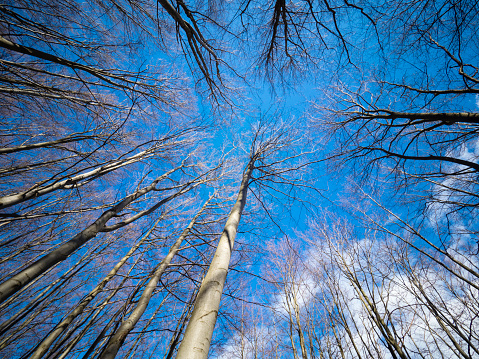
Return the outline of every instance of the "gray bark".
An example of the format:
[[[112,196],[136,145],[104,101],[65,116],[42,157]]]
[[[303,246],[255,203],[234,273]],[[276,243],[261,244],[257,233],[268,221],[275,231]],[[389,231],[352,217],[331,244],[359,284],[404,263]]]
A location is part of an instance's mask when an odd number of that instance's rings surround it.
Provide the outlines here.
[[[176,359],[206,359],[207,357],[218,313],[221,297],[226,279],[233,246],[241,216],[246,202],[248,187],[251,176],[254,167],[254,157],[252,157],[244,173],[237,199],[231,211],[227,221],[208,271],[200,287],[191,318],[185,331],[184,337],[179,347]]]
[[[120,327],[111,338],[100,358],[103,359],[114,359],[129,332],[133,329],[145,311],[152,295],[165,269],[168,267],[183,241],[190,232],[196,221],[202,213],[214,195],[208,199],[200,210],[185,229],[172,246],[167,256],[161,261],[145,288],[140,298],[136,307],[127,319],[122,323]]]
[[[56,140],[48,141],[25,145],[21,145],[13,147],[8,147],[0,148],[0,154],[6,154],[19,152],[33,149],[42,148],[50,148],[55,146],[61,144],[80,141],[84,140],[93,139],[96,137],[92,135],[87,135],[76,133],[72,134],[67,136]]]
[[[110,163],[89,171],[52,184],[43,186],[35,185],[31,188],[27,190],[0,198],[0,209],[6,208],[26,201],[35,198],[39,197],[60,189],[69,189],[78,187],[85,183],[89,182],[92,179],[97,178],[120,168],[139,161],[152,154],[154,152],[150,149],[141,152],[128,158],[114,161]]]
[[[71,254],[95,236],[105,228],[108,221],[134,201],[145,194],[155,189],[157,184],[179,168],[175,168],[156,179],[152,184],[137,191],[133,194],[126,197],[119,203],[102,214],[96,221],[70,240],[48,254],[38,260],[34,263],[11,278],[0,284],[0,303],[6,300],[17,291],[41,274],[58,263],[64,260]],[[164,199],[159,203],[164,204],[179,194],[175,194]]]
[[[152,227],[141,239],[136,245],[131,248],[128,252],[114,267],[108,274],[79,304],[69,315],[58,324],[55,327],[51,333],[42,341],[30,358],[31,359],[39,359],[45,354],[53,343],[67,328],[73,321],[77,317],[82,314],[87,305],[95,298],[97,294],[101,292],[105,286],[116,274],[123,265],[136,251],[141,245],[151,234],[161,219],[160,217]]]

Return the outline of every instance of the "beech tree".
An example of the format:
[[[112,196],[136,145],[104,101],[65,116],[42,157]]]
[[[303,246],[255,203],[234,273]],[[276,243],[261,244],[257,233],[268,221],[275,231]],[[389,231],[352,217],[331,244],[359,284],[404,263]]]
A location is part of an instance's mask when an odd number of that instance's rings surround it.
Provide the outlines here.
[[[214,355],[231,344],[223,333],[231,328],[241,328],[235,340],[242,355],[317,357],[473,357],[479,353],[475,332],[477,275],[477,148],[477,3],[458,1],[371,1],[367,0],[194,2],[178,0],[140,1],[19,1],[0,4],[0,236],[0,351],[3,356],[26,358],[99,357],[103,358],[156,356],[190,358]],[[247,311],[267,314],[250,323],[233,308],[246,308],[256,301],[264,305]],[[268,287],[269,295],[246,298],[249,286],[257,288],[256,279]],[[273,120],[255,120],[268,104],[267,91],[271,90]],[[302,96],[314,99],[312,107],[303,114]],[[323,210],[333,202],[343,219]],[[308,241],[298,234],[310,226]],[[275,265],[257,266],[266,259]]]
[[[303,153],[291,154],[287,158],[281,157],[285,148],[293,145],[298,140],[293,136],[294,132],[290,126],[273,121],[262,119],[252,132],[252,142],[236,200],[227,219],[224,229],[219,239],[215,252],[208,269],[199,289],[191,316],[182,341],[178,349],[177,358],[206,358],[208,353],[220,306],[220,302],[228,271],[239,224],[246,202],[248,192],[253,184],[259,189],[269,183],[282,182],[292,186],[294,182],[287,181],[288,173],[298,171],[305,163],[294,164],[299,158],[302,162]],[[265,204],[255,195],[263,206]]]
[[[188,203],[201,185],[210,182],[216,175],[205,161],[198,161],[199,152],[194,150],[199,144],[204,126],[194,120],[194,111],[187,114],[180,112],[190,107],[191,93],[179,68],[165,67],[157,57],[148,56],[149,50],[161,45],[165,38],[157,36],[158,22],[156,8],[146,4],[89,2],[85,3],[54,2],[50,3],[15,2],[2,5],[0,9],[1,33],[2,123],[1,218],[2,236],[2,332],[1,349],[5,355],[42,357],[46,354],[63,357],[81,350],[91,354],[97,352],[99,345],[141,290],[143,280],[130,292],[132,278],[142,272],[142,258],[152,247],[147,233],[137,245],[133,241],[158,217],[163,220],[155,228],[155,236],[169,238],[176,232],[171,223],[181,224],[181,214],[172,212]],[[131,243],[132,252],[125,253],[124,248]],[[105,276],[94,289],[90,285]],[[125,255],[122,259],[114,254],[115,250]],[[43,338],[42,344],[31,338]],[[104,314],[112,310],[111,318]]]
[[[342,78],[332,90],[331,105],[317,104],[325,110],[318,122],[331,137],[336,145],[333,153],[339,161],[351,165],[356,171],[357,178],[366,179],[368,174],[381,177],[390,176],[400,190],[405,189],[409,196],[415,195],[418,201],[432,208],[441,207],[452,215],[457,212],[475,219],[476,200],[474,195],[477,169],[477,155],[475,149],[477,133],[477,109],[475,103],[477,88],[477,49],[471,25],[477,19],[477,5],[467,3],[455,4],[449,1],[426,3],[412,1],[406,8],[405,3],[387,4],[370,13],[381,37],[378,61],[365,61],[361,68]],[[347,76],[356,76],[359,81],[347,82]],[[397,29],[401,29],[401,37],[394,39]],[[369,46],[373,51],[377,48],[369,42]]]
[[[206,358],[208,354],[210,344],[220,304],[221,297],[226,279],[229,264],[238,227],[246,202],[248,187],[251,176],[257,156],[262,154],[255,152],[250,157],[249,161],[244,171],[237,199],[230,213],[213,258],[210,265],[208,272],[203,280],[196,298],[194,308],[182,341],[179,347],[177,357],[180,358],[187,358],[191,357]]]
[[[269,244],[269,252],[272,260],[268,268],[270,284],[265,287],[271,294],[268,306],[258,307],[256,316],[263,318],[259,328],[257,322],[252,319],[237,329],[242,331],[234,336],[235,340],[230,340],[224,357],[238,357],[233,354],[242,352],[244,357],[253,357],[259,352],[253,345],[245,346],[239,338],[245,338],[239,333],[257,332],[262,333],[262,348],[278,348],[271,352],[263,352],[264,357],[343,358],[409,358],[419,355],[424,358],[447,357],[474,358],[477,348],[477,336],[475,332],[477,307],[473,294],[476,290],[468,281],[475,282],[476,274],[464,271],[456,264],[431,260],[435,253],[428,249],[419,251],[406,241],[407,233],[402,234],[402,239],[383,230],[362,229],[336,217],[331,213],[327,213],[311,222],[309,229],[297,237]],[[473,256],[463,251],[463,261]]]

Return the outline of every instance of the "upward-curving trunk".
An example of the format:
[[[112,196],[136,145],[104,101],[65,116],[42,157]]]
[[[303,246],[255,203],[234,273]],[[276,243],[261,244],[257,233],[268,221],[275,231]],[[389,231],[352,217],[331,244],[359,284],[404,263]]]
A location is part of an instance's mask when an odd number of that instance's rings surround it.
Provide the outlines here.
[[[82,314],[88,305],[96,296],[98,294],[102,292],[105,286],[117,273],[120,269],[142,244],[146,240],[147,240],[162,218],[160,217],[151,228],[141,239],[138,243],[134,245],[124,257],[120,260],[100,283],[81,301],[71,313],[58,324],[55,327],[45,339],[40,344],[30,358],[31,359],[38,359],[42,358],[52,345],[57,338],[62,334],[75,319],[77,317]]]
[[[24,286],[47,270],[65,259],[99,233],[109,230],[118,228],[131,222],[127,220],[108,227],[107,222],[116,215],[137,199],[149,192],[155,190],[157,184],[163,179],[178,169],[178,167],[157,178],[149,185],[124,198],[120,202],[103,213],[97,220],[71,239],[52,251],[12,277],[4,282],[0,284],[0,303],[4,301]],[[176,197],[185,191],[189,184],[187,184],[178,192],[165,198],[151,208],[155,209]],[[141,212],[131,218],[136,218],[139,214],[148,212],[152,209]]]

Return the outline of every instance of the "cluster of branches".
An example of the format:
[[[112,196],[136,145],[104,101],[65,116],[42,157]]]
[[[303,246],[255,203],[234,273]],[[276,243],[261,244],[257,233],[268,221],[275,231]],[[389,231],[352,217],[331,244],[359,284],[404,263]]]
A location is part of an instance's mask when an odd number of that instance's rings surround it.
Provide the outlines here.
[[[202,312],[218,313],[220,300],[228,269],[234,240],[249,187],[253,185],[259,190],[269,191],[277,184],[296,185],[287,178],[305,166],[301,163],[302,151],[294,155],[285,149],[296,144],[289,126],[269,121],[253,129],[252,142],[238,197],[228,218],[218,244],[212,243],[219,232],[217,227],[224,218],[224,208],[229,199],[216,193],[198,210],[201,187],[215,185],[226,168],[223,162],[211,167],[194,152],[198,128],[170,131],[159,138],[134,147],[122,154],[128,144],[107,143],[85,155],[85,160],[59,162],[40,170],[26,166],[23,170],[9,171],[10,185],[2,198],[4,241],[1,248],[4,255],[0,296],[2,315],[0,351],[12,357],[64,357],[81,353],[83,357],[114,358],[119,351],[125,355],[140,355],[156,349],[145,344],[154,343],[165,351],[165,357],[191,352],[187,346],[198,346],[195,330],[209,342],[213,334],[216,315],[209,321],[208,331],[202,327],[206,321]],[[16,159],[19,154],[54,149],[68,142],[59,140],[5,148],[3,156]],[[90,138],[85,134],[72,134],[69,138],[79,143]],[[96,154],[110,149],[120,154],[110,159]],[[130,175],[135,172],[143,176],[136,179]],[[208,346],[204,346],[203,357],[208,354]],[[210,252],[216,248],[215,255],[210,261]],[[155,333],[156,341],[151,341],[151,333]],[[208,262],[210,268],[204,275]]]
[[[475,231],[479,166],[476,133],[479,119],[475,105],[478,88],[476,38],[477,4],[445,0],[437,2],[406,1],[373,3],[368,1],[237,2],[228,11],[213,1],[188,3],[184,1],[88,1],[80,3],[15,1],[0,5],[0,92],[4,100],[0,115],[0,201],[1,261],[0,308],[2,316],[0,351],[12,357],[62,357],[72,356],[112,358],[118,353],[137,357],[161,347],[166,357],[185,357],[195,350],[199,357],[207,357],[238,228],[248,191],[277,227],[272,203],[291,204],[303,188],[304,152],[299,149],[299,130],[276,122],[264,122],[252,131],[243,171],[237,169],[235,181],[241,183],[229,216],[224,213],[232,198],[217,192],[206,201],[205,194],[226,173],[224,161],[211,164],[201,156],[202,121],[195,120],[191,86],[171,61],[164,65],[155,60],[178,52],[184,56],[193,76],[216,102],[229,101],[224,69],[238,76],[223,37],[235,40],[243,50],[249,41],[261,50],[254,56],[242,56],[265,65],[268,74],[284,75],[290,68],[313,69],[332,45],[337,54],[336,65],[352,64],[345,83],[334,87],[334,103],[319,118],[317,126],[333,140],[333,156],[342,164],[351,164],[364,179],[386,179],[387,186],[401,189],[431,210],[411,224],[394,215],[401,230],[398,234],[374,219],[374,225],[407,244],[385,250],[398,255],[384,259],[398,267],[393,276],[370,259],[367,246],[358,250],[337,233],[321,232],[329,262],[321,262],[310,278],[327,286],[320,291],[309,288],[311,299],[321,293],[322,308],[307,314],[305,286],[297,281],[296,261],[278,263],[282,277],[274,279],[284,299],[275,317],[286,324],[271,327],[284,332],[291,345],[277,338],[270,351],[291,350],[295,357],[381,356],[386,349],[393,357],[409,358],[425,345],[431,354],[446,350],[468,359],[477,353],[471,288],[477,289],[475,261],[464,257],[461,246]],[[380,292],[380,285],[401,286],[397,274],[410,279],[401,285],[415,296],[410,311],[388,307],[390,292]],[[431,289],[434,283],[425,274],[439,272],[444,284],[463,310],[465,320],[458,323],[449,303]],[[420,319],[417,327],[428,326],[432,341],[417,341],[404,318],[411,315]],[[439,229],[424,236],[417,226],[433,217],[445,217],[449,222],[435,221]],[[377,54],[376,60],[366,60],[353,51],[356,43],[367,47],[366,55]],[[372,33],[355,33],[356,28],[371,27]],[[468,229],[460,237],[453,231],[461,226]],[[354,292],[341,292],[344,280]],[[359,321],[352,303],[360,305]],[[402,32],[396,39],[391,36],[399,28]],[[290,258],[284,249],[280,258]],[[246,347],[244,334],[239,341]]]
[[[360,216],[374,232],[358,237],[347,226],[339,225],[335,228],[320,225],[307,237],[320,239],[314,254],[305,259],[291,243],[279,249],[272,271],[277,291],[271,304],[276,320],[258,320],[257,311],[269,319],[270,313],[255,309],[246,314],[238,333],[226,347],[226,357],[244,356],[278,357],[285,353],[298,357],[392,357],[396,358],[427,357],[475,357],[478,353],[476,292],[477,288],[477,204],[478,163],[477,139],[478,47],[474,28],[478,18],[477,3],[445,1],[435,2],[404,1],[375,4],[365,1],[357,8],[373,26],[376,45],[370,36],[364,43],[366,55],[358,63],[350,56],[354,66],[338,76],[337,85],[332,88],[329,103],[318,101],[316,118],[320,135],[330,140],[328,148],[341,171],[336,172],[343,176],[346,170],[358,189],[359,199],[350,193],[343,210]],[[299,17],[287,9],[302,3],[276,2],[274,7],[273,36],[282,31],[283,50],[291,45],[289,31]],[[372,205],[384,214],[379,218],[371,213]],[[392,203],[407,205],[394,212]],[[361,186],[371,188],[372,195],[366,195]],[[279,49],[274,40],[267,49]],[[301,268],[311,272],[303,278]],[[309,261],[315,263],[314,272],[309,265]]]
[[[429,217],[444,217],[446,231],[459,223],[470,229],[471,234],[476,233],[478,167],[477,136],[479,120],[476,101],[478,90],[478,54],[472,27],[477,20],[478,10],[476,4],[450,2],[445,0],[433,4],[414,1],[395,5],[383,4],[389,8],[379,6],[376,13],[371,13],[379,35],[380,49],[369,41],[364,52],[372,56],[339,78],[324,102],[316,104],[318,129],[325,138],[331,140],[331,156],[339,167],[350,172],[350,176],[361,186],[377,187],[379,181],[387,190],[380,190],[374,195],[387,199],[384,193],[397,194],[389,197],[392,203],[406,204],[408,213],[414,213],[419,223]],[[397,36],[398,28],[402,32]]]
[[[75,355],[112,358],[121,350],[124,355],[137,355],[154,349],[145,343],[161,344],[167,358],[175,353],[188,321],[203,296],[199,283],[214,246],[211,241],[219,231],[216,227],[223,216],[224,200],[217,193],[201,207],[196,199],[223,174],[224,163],[209,165],[197,150],[205,126],[185,114],[191,92],[172,67],[158,66],[149,56],[154,48],[176,51],[166,33],[171,27],[192,69],[197,66],[212,97],[222,96],[218,51],[204,36],[204,21],[213,19],[206,9],[193,9],[182,2],[135,3],[90,1],[81,3],[59,2],[16,2],[0,6],[2,33],[0,38],[2,95],[6,105],[2,107],[0,216],[2,265],[0,296],[2,318],[0,352],[11,357],[64,357]],[[270,159],[289,142],[287,129],[266,136],[265,125],[256,134],[240,192],[245,192],[239,210],[235,204],[230,219],[243,209],[250,180],[265,184],[273,177],[283,180],[288,170],[280,168],[285,160]],[[216,251],[221,251],[225,241],[223,234]],[[257,169],[261,175],[253,178],[251,173]]]
[[[178,21],[167,17],[161,20],[155,3],[119,2],[6,2],[0,6],[1,46],[0,74],[2,103],[0,136],[1,178],[0,198],[1,264],[1,355],[12,357],[64,357],[81,353],[83,357],[107,355],[110,338],[125,337],[129,330],[119,325],[130,315],[137,315],[138,309],[153,295],[158,304],[139,325],[144,326],[125,350],[131,355],[149,350],[145,343],[152,326],[162,342],[172,344],[162,349],[173,352],[194,299],[195,283],[201,278],[215,224],[221,217],[221,199],[203,206],[193,199],[221,176],[222,161],[213,165],[201,159],[200,144],[204,127],[195,117],[189,106],[192,92],[179,74],[181,69],[161,64],[159,51],[151,58],[152,49],[175,50],[166,37],[157,37],[161,22],[172,28]],[[174,254],[181,250],[182,255],[175,266],[170,266]],[[164,304],[172,317],[160,311]],[[162,283],[158,287],[152,283],[161,277]],[[169,322],[157,327],[166,316]]]
[[[411,236],[405,231],[392,234],[377,230],[357,232],[352,225],[340,220],[332,220],[332,213],[313,222],[307,232],[294,239],[270,244],[271,263],[268,270],[269,285],[264,287],[272,300],[263,308],[244,306],[242,313],[243,320],[225,350],[224,356],[234,358],[261,356],[265,358],[293,357],[298,358],[410,358],[418,356],[425,358],[447,357],[472,358],[478,355],[477,317],[479,312],[477,293],[478,268],[474,257],[463,252],[461,258],[457,255],[456,262],[440,260],[434,250],[415,251]]]

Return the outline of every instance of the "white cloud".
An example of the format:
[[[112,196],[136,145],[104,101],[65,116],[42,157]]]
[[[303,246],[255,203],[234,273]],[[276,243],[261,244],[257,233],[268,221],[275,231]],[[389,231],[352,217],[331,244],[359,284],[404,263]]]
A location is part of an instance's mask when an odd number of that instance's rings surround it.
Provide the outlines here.
[[[355,274],[369,300],[376,305],[378,312],[390,330],[394,327],[398,340],[413,359],[418,351],[426,358],[456,358],[458,354],[454,350],[454,346],[428,305],[429,299],[445,319],[455,323],[466,334],[479,332],[479,325],[474,318],[479,309],[475,292],[460,279],[436,263],[426,261],[410,253],[399,243],[383,241],[344,239],[344,233],[339,229],[337,238],[325,238],[318,234],[317,241],[310,250],[303,252],[298,266],[284,266],[291,271],[289,278],[284,272],[282,279],[290,278],[301,314],[301,324],[305,333],[309,322],[318,332],[318,339],[325,345],[337,345],[337,339],[328,328],[328,311],[339,320],[334,329],[341,341],[347,358],[355,358],[354,346],[367,358],[371,352],[382,358],[392,358],[365,302],[361,297],[359,288],[351,281],[351,275]],[[288,303],[284,290],[272,297],[271,313],[265,322],[252,320],[242,334],[235,334],[229,341],[220,358],[252,358],[258,354],[258,348],[270,348],[281,340],[283,351],[288,347],[289,315],[287,311]],[[455,247],[456,255],[470,262],[477,260],[464,252],[463,248],[465,244],[458,240]],[[455,341],[464,348],[468,346],[454,330],[449,330]],[[477,278],[451,265],[460,274],[478,284]],[[272,327],[273,321],[283,320],[276,329]],[[338,306],[342,308],[343,319],[337,316]],[[291,357],[291,353],[283,352],[279,357]],[[409,256],[406,262],[399,261],[402,255]],[[342,325],[347,323],[351,337]],[[263,308],[263,313],[268,313],[268,309]],[[295,337],[297,332],[293,329]]]

